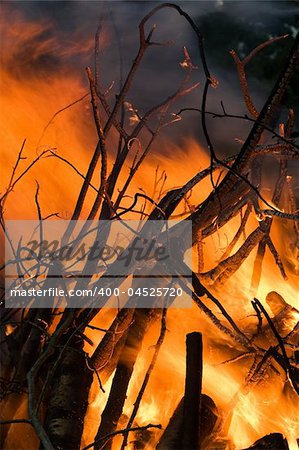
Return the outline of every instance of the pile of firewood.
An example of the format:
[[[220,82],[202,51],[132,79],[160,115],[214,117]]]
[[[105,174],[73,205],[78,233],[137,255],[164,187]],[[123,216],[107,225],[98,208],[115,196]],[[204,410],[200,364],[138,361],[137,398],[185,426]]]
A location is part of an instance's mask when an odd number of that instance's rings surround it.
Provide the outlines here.
[[[266,371],[284,378],[295,396],[299,395],[298,358],[298,321],[291,330],[287,324],[296,311],[274,292],[268,294],[267,301],[274,317],[270,317],[262,303],[255,297],[260,280],[265,252],[270,251],[283,279],[287,279],[287,271],[273,240],[272,225],[275,218],[292,222],[295,245],[299,249],[298,217],[292,180],[288,172],[288,162],[298,158],[299,150],[292,138],[295,118],[293,109],[289,109],[287,121],[276,131],[275,118],[299,60],[299,35],[295,40],[275,85],[259,113],[250,99],[244,64],[274,40],[261,45],[242,61],[233,52],[248,113],[242,117],[229,114],[223,105],[223,114],[215,114],[205,110],[209,88],[218,85],[208,68],[201,34],[191,17],[176,5],[165,3],[157,6],[139,23],[140,45],[131,67],[119,91],[111,98],[100,85],[99,41],[100,27],[95,40],[95,71],[87,69],[93,115],[98,139],[86,174],[82,174],[75,165],[50,149],[46,150],[21,171],[25,141],[21,149],[7,189],[0,199],[1,224],[5,234],[5,203],[24,175],[44,156],[56,158],[76,171],[83,181],[69,226],[64,236],[64,244],[70,240],[77,220],[88,210],[87,220],[122,220],[131,212],[140,214],[144,223],[171,219],[182,202],[187,205],[181,223],[170,229],[169,236],[180,243],[182,268],[184,253],[188,250],[184,234],[184,219],[192,221],[193,247],[198,256],[198,267],[192,271],[192,284],[178,273],[175,281],[190,297],[211,323],[236,349],[240,360],[245,354],[251,362],[245,384],[250,387],[261,381]],[[154,429],[161,429],[160,423],[140,427],[136,422],[136,416],[163,341],[166,329],[166,309],[155,308],[154,302],[149,308],[122,308],[117,311],[111,324],[90,354],[84,350],[85,343],[90,341],[85,332],[90,328],[96,329],[93,319],[101,320],[100,308],[62,309],[55,308],[18,310],[1,308],[1,403],[2,446],[13,428],[26,426],[36,448],[48,450],[80,450],[91,385],[95,381],[103,391],[103,383],[113,376],[108,398],[98,422],[97,431],[93,442],[83,449],[112,450],[114,436],[123,436],[122,450],[134,439],[136,449],[146,448],[155,438]],[[177,99],[188,94],[198,87],[198,82],[189,84],[195,68],[186,49],[182,67],[186,73],[178,90],[143,114],[127,102],[131,85],[146,51],[156,43],[152,38],[156,26],[145,32],[151,18],[163,8],[172,8],[189,23],[196,37],[205,77],[201,104],[198,110],[211,158],[210,166],[196,174],[183,185],[165,193],[162,186],[156,199],[144,193],[136,193],[132,204],[127,206],[128,188],[161,130],[183,116],[188,107],[174,115],[170,108]],[[160,450],[222,449],[228,442],[220,439],[221,412],[210,396],[202,394],[202,341],[199,332],[187,335],[187,365],[185,391],[158,443],[151,446]],[[256,319],[254,329],[246,328],[233,317],[221,298],[221,287],[242,265],[256,248],[257,252],[251,279],[252,295],[252,311]],[[252,122],[252,128],[238,154],[221,160],[217,156],[205,121],[208,114],[218,117],[233,118]],[[146,372],[130,417],[124,416],[123,411],[135,364],[150,326],[161,319],[161,328],[153,358]],[[241,221],[219,262],[209,271],[205,271],[204,242],[240,213]],[[261,194],[263,155],[271,155],[280,167],[270,203]],[[187,208],[189,192],[208,176],[212,181],[212,190],[202,203]],[[251,448],[283,450],[289,447],[283,435],[273,433],[257,441]],[[35,201],[39,223],[43,223],[42,207],[39,203],[39,186],[37,186]],[[246,225],[252,215],[258,218],[256,228],[247,236]],[[115,132],[119,138],[116,152],[108,155],[109,142],[115,142]],[[120,173],[129,164],[131,168],[123,185],[120,181]],[[95,281],[90,278],[79,282],[82,289],[89,286]],[[132,277],[134,289],[142,285],[142,279]],[[20,420],[18,413],[25,402],[27,413]],[[133,112],[134,120],[128,129],[126,117]],[[283,191],[287,200],[283,213],[281,209]],[[132,159],[132,145],[137,142],[139,146]],[[224,171],[217,183],[214,178],[220,169]],[[109,174],[108,157],[114,162]],[[19,248],[15,248],[16,260],[20,259]],[[156,283],[169,283],[168,279],[161,278]],[[96,175],[100,173],[100,182],[96,185]],[[58,286],[66,275],[62,271]],[[117,286],[117,280],[112,279],[111,286]],[[99,269],[95,262],[94,273]],[[34,277],[27,282],[34,283]]]

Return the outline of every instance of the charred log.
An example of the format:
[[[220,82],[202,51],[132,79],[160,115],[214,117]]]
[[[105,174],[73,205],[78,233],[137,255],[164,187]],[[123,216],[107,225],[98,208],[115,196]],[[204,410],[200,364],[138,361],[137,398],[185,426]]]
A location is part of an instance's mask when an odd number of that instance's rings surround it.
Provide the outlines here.
[[[133,317],[133,321],[128,331],[126,340],[113,380],[108,400],[101,417],[101,422],[95,440],[100,444],[95,443],[95,449],[111,450],[112,440],[107,441],[103,446],[102,438],[116,430],[117,425],[121,416],[127,393],[128,386],[131,378],[136,360],[142,345],[143,338],[151,322],[158,317],[159,310],[151,309],[136,309]]]
[[[272,433],[256,441],[253,445],[248,448],[243,450],[250,450],[248,449],[255,450],[289,450],[289,445],[288,447],[287,441],[282,434],[278,433]]]
[[[211,436],[217,420],[217,409],[215,404],[209,396],[201,394],[202,382],[202,337],[200,333],[195,332],[187,335],[186,379],[185,386],[185,395],[180,402],[174,412],[157,446],[157,450],[175,450],[179,448],[193,450],[200,449],[205,440]]]
[[[187,335],[186,344],[187,348],[186,363],[186,373],[185,390],[183,414],[183,428],[182,449],[187,450],[194,450],[199,447],[198,445],[200,433],[199,427],[200,423],[200,414],[201,410],[200,406],[201,400],[202,378],[202,334],[195,332]]]
[[[158,450],[176,450],[181,448],[182,437],[183,433],[183,420],[184,398],[182,398],[174,412],[156,448]],[[211,443],[211,439],[213,439],[212,434],[216,424],[218,416],[217,408],[213,400],[208,396],[202,393],[201,398],[200,421],[199,427],[200,431],[198,447],[202,446],[206,442]]]
[[[183,413],[183,404],[184,398],[182,398],[175,410],[155,450],[174,450],[180,448],[182,437]]]
[[[118,362],[120,354],[124,345],[126,337],[126,332],[131,324],[134,312],[133,309],[125,308],[120,310],[110,327],[108,332],[106,333],[94,352],[91,358],[92,363],[94,367],[101,375],[104,383],[113,372]]]
[[[61,361],[53,377],[50,395],[48,396],[44,427],[55,449],[66,450],[79,450],[83,428],[83,424],[88,404],[87,400],[89,390],[93,376],[93,371],[88,367],[86,355],[82,348],[82,342],[81,337],[66,347]]]

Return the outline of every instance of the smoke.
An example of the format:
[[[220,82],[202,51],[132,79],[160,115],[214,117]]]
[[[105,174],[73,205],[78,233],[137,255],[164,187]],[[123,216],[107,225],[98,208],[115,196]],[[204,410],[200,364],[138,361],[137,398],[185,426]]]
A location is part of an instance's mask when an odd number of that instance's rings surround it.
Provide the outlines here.
[[[4,64],[12,75],[20,79],[40,78],[45,79],[61,74],[76,76],[87,86],[85,67],[94,64],[93,49],[93,39],[100,20],[104,19],[101,34],[100,71],[101,83],[104,90],[114,83],[110,96],[117,95],[119,88],[121,65],[124,78],[137,52],[139,39],[138,25],[142,17],[159,2],[147,1],[26,1],[22,2],[6,1],[1,4],[10,25],[7,35],[2,36],[4,52]],[[204,78],[195,37],[186,21],[176,11],[161,10],[148,24],[147,29],[155,23],[156,28],[153,34],[153,41],[165,44],[148,49],[129,93],[128,99],[141,114],[173,93],[182,81],[185,71],[179,66],[184,57],[183,46],[187,47],[193,62],[199,67],[194,73],[193,82],[200,81],[200,87],[173,107],[173,113],[184,107],[199,107],[204,82]],[[253,27],[267,26],[278,21],[282,2],[218,1],[178,1],[179,5],[194,18],[216,11],[222,11],[238,19],[250,22]],[[225,70],[210,60],[207,54],[211,72],[219,80],[219,88],[210,91],[207,109],[220,112],[220,99],[228,106],[229,111],[238,114],[246,112],[242,104],[238,80],[232,62],[232,72]],[[208,123],[216,148],[221,149],[222,154],[236,152],[240,146],[235,139],[245,139],[249,126],[242,121],[236,122],[224,120],[208,119]],[[199,113],[184,113],[181,121],[165,130],[179,144],[183,136],[189,135],[204,143]],[[267,94],[255,88],[252,93],[257,106],[261,105]],[[284,7],[284,14],[292,14],[295,2],[290,2],[289,8]],[[18,26],[22,17],[22,27]]]

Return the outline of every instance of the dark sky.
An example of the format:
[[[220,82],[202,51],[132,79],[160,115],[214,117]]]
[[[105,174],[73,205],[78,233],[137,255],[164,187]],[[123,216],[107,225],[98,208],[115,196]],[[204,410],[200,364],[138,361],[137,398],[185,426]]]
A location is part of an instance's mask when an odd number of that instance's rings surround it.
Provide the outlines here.
[[[8,19],[13,22],[21,13],[28,22],[43,22],[51,26],[45,26],[45,32],[33,37],[31,42],[19,49],[18,55],[11,55],[11,64],[17,72],[16,61],[22,70],[22,74],[29,76],[34,72],[34,76],[49,76],[52,71],[75,71],[80,76],[85,77],[85,65],[93,63],[93,55],[91,46],[84,52],[78,50],[81,42],[91,42],[100,19],[104,17],[103,34],[105,40],[101,56],[101,73],[103,85],[108,87],[112,79],[117,82],[119,75],[119,48],[122,55],[124,72],[129,68],[138,48],[138,24],[141,18],[159,2],[145,1],[110,1],[106,2],[96,1],[2,1],[2,8],[8,8],[11,13]],[[157,27],[153,39],[160,42],[171,41],[170,45],[150,48],[139,71],[128,99],[143,113],[154,104],[174,92],[185,73],[179,64],[183,59],[183,45],[187,46],[193,63],[200,68],[194,72],[194,81],[200,80],[202,87],[204,80],[194,35],[187,24],[175,11],[163,10],[157,14],[151,24],[155,23]],[[288,10],[290,15],[294,13],[294,2],[289,2],[289,7],[285,7],[286,2],[276,1],[253,1],[181,1],[177,3],[194,18],[215,11],[224,11],[231,16],[242,19],[256,27],[262,22],[269,25],[279,19],[281,11],[281,4],[284,3],[284,11]],[[240,99],[240,91],[235,71],[227,72],[214,62],[210,66],[210,71],[219,81],[219,87],[211,92],[209,98],[209,110],[219,109],[220,100],[223,100],[230,110],[236,113],[245,112]],[[226,142],[235,147],[234,137],[242,138],[249,126],[239,122],[238,131],[234,130],[235,125],[213,121],[211,125],[213,132],[217,126],[216,140],[218,144]],[[186,133],[202,138],[198,116],[188,114],[188,120],[170,129],[177,139]],[[27,56],[34,48],[36,40],[48,39],[53,36],[59,42],[59,46],[49,50],[33,61]],[[180,102],[178,106],[199,106],[202,89]],[[253,94],[258,105],[262,105],[265,95],[255,90]],[[68,52],[70,46],[74,49],[69,56]]]

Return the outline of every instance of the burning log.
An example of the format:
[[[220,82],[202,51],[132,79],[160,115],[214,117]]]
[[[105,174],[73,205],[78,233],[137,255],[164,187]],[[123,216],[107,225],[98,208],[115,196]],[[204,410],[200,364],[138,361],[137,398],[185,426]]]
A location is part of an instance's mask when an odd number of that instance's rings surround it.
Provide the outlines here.
[[[261,370],[265,363],[269,364],[272,356],[279,365],[285,372],[287,376],[287,382],[291,384],[295,392],[299,395],[299,371],[292,363],[291,359],[288,355],[286,348],[287,341],[280,334],[274,321],[275,318],[271,319],[267,312],[259,300],[255,298],[252,304],[258,316],[258,335],[264,331],[261,327],[262,325],[262,315],[264,316],[267,322],[267,328],[264,329],[269,330],[272,334],[276,342],[276,346],[270,346],[263,356],[260,362],[256,365],[257,359],[253,364],[253,372],[251,368],[249,374],[250,381],[254,380],[257,381],[261,376]],[[274,309],[281,308],[281,303],[283,307],[280,320],[283,320],[285,307],[283,298],[276,293],[269,293],[273,295],[268,298],[268,304],[272,297],[272,304]],[[287,335],[288,338],[297,332],[298,322],[295,326]],[[293,308],[296,312],[298,311],[290,306],[291,312]],[[264,332],[263,335],[268,336]],[[270,305],[271,307],[271,300]]]
[[[184,396],[179,403],[172,416],[156,448],[158,450],[176,450],[181,447],[181,444],[183,432],[183,420],[184,400]],[[215,427],[218,417],[217,408],[213,400],[208,396],[202,393],[201,397],[200,420],[199,427],[200,433],[197,448],[199,448],[206,442],[212,440],[212,433]]]
[[[121,357],[118,363],[107,403],[101,417],[101,422],[95,440],[97,443],[105,436],[115,430],[122,413],[123,408],[127,393],[128,386],[132,375],[135,363],[141,347],[144,336],[151,322],[156,319],[159,310],[155,309],[136,309],[133,316],[133,322],[129,328]],[[104,446],[95,445],[95,449],[102,448],[106,450],[110,450],[112,443],[110,439]]]
[[[131,309],[125,308],[120,310],[110,327],[108,332],[106,333],[94,352],[91,358],[92,364],[99,373],[105,372],[101,376],[104,383],[113,372],[116,366],[125,341],[125,334],[132,321],[134,311]]]
[[[266,295],[266,301],[274,315],[272,319],[279,333],[284,337],[290,330],[290,324],[295,321],[293,320],[299,312],[296,308],[287,303],[281,295],[274,291],[272,291]]]
[[[281,335],[282,339],[288,339],[288,342],[296,341],[296,330],[289,335],[292,329],[296,324],[296,316],[298,315],[299,311],[291,305],[287,303],[283,297],[279,293],[272,291],[266,295],[266,301],[272,313],[271,320],[276,328],[278,333]],[[253,336],[260,339],[263,343],[265,340],[274,344],[276,341],[272,331],[268,323],[263,323],[263,318],[258,309],[255,308],[258,318],[257,331]],[[252,333],[251,325],[247,330]],[[252,306],[255,307],[254,301]]]
[[[88,404],[87,399],[89,390],[93,376],[93,372],[88,366],[86,356],[82,349],[82,340],[80,336],[77,340],[65,348],[64,356],[56,372],[52,382],[51,391],[48,400],[44,425],[45,430],[50,438],[54,448],[68,450],[79,450],[83,427],[83,424]]]
[[[155,450],[174,450],[180,447],[182,436],[183,411],[183,404],[184,398],[182,398],[175,410]]]
[[[213,400],[205,394],[201,394],[202,382],[202,337],[200,333],[195,332],[187,335],[186,345],[187,344],[185,395],[183,398],[182,398],[174,412],[157,446],[157,450],[177,450],[178,448],[191,450],[200,449],[204,441],[210,437],[217,420],[217,409]]]
[[[71,219],[78,220],[86,209],[87,194],[90,188],[96,191],[96,197],[87,218],[114,219],[133,210],[138,198],[136,193],[133,207],[124,208],[123,200],[133,177],[142,163],[159,131],[173,121],[165,116],[167,108],[179,97],[192,91],[198,84],[187,87],[193,66],[188,54],[184,63],[189,70],[178,90],[172,95],[140,117],[136,115],[137,123],[132,132],[126,133],[124,103],[146,49],[158,43],[151,40],[154,26],[146,37],[145,27],[149,19],[161,8],[173,8],[190,23],[197,36],[206,79],[202,103],[202,125],[211,155],[211,167],[193,177],[183,187],[168,192],[159,204],[155,214],[149,214],[150,219],[168,219],[188,192],[207,174],[212,174],[216,163],[229,171],[202,204],[193,209],[189,218],[193,219],[194,245],[217,231],[249,203],[251,190],[262,199],[257,188],[261,183],[252,183],[252,160],[263,148],[259,143],[265,130],[276,132],[267,126],[272,123],[299,59],[298,36],[279,80],[271,93],[241,150],[231,166],[217,158],[206,127],[206,105],[208,86],[216,84],[207,67],[201,34],[192,19],[178,6],[167,3],[154,8],[139,24],[140,48],[123,84],[111,109],[99,87],[97,69],[94,75],[88,70],[94,119],[98,134],[98,142],[85,176],[63,157],[58,157],[73,168],[84,180]],[[82,337],[86,326],[99,311],[91,312],[87,309],[79,313],[67,310],[58,325],[53,324],[53,330],[47,331],[53,319],[49,311],[30,312],[11,335],[5,336],[5,347],[8,351],[7,367],[14,377],[8,381],[19,381],[24,388],[27,376],[28,390],[29,419],[24,421],[33,426],[45,449],[79,450],[88,396],[93,377],[88,362],[92,363],[92,368],[108,377],[116,367],[116,372],[97,436],[97,441],[85,448],[110,449],[114,435],[136,432],[136,427],[117,430],[135,363],[146,332],[157,315],[151,304],[148,310],[121,310],[91,358],[84,353]],[[193,333],[187,336],[187,366],[185,394],[173,416],[158,446],[159,449],[199,449],[210,436],[216,424],[215,404],[211,398],[201,394],[202,374],[202,342],[200,333]],[[232,328],[226,327],[198,297],[206,293],[198,280],[193,285],[195,301],[218,328],[244,347],[249,353],[256,354],[262,359],[256,371],[260,374],[265,361],[275,359],[298,387],[286,348],[288,335],[282,338],[279,325],[255,304],[262,331],[262,312],[276,346],[264,351],[242,332],[218,300],[212,298]],[[220,264],[202,277],[208,281],[223,282],[237,270],[257,245],[262,246],[261,259],[266,243],[282,273],[283,268],[266,226],[273,219],[266,218],[232,256],[231,251],[245,225],[240,227]],[[260,439],[250,448],[283,450],[288,447],[282,435],[273,434]],[[123,187],[119,186],[119,175],[128,162],[132,142],[139,140],[141,156],[136,153],[127,179]],[[18,181],[47,150],[31,163],[19,178],[14,178],[16,165],[6,193],[0,199],[1,224],[4,228],[4,204],[8,194]],[[109,130],[113,127],[118,131],[120,139],[117,154],[111,151],[112,172],[108,173],[106,146],[111,149],[114,139],[110,140]],[[148,429],[157,426],[151,424],[139,428],[135,448],[143,448],[150,437]],[[130,420],[133,421],[149,377],[148,370]],[[99,166],[101,156],[101,178],[99,190],[90,183]],[[175,433],[174,444],[167,447],[166,436],[173,426]],[[144,127],[151,135],[149,142],[144,141],[140,133]],[[158,125],[153,129],[149,119],[158,112]],[[36,200],[40,223],[44,220],[40,212],[37,189]],[[291,211],[295,217],[295,203],[290,192]],[[100,109],[97,96],[107,116],[106,123]],[[71,234],[73,223],[63,238],[67,241]],[[38,399],[40,382],[47,377]],[[40,408],[43,403],[46,407],[45,418]],[[143,195],[145,199],[156,205],[155,200]],[[249,93],[245,85],[247,104]],[[48,345],[44,345],[45,335],[48,339]],[[293,144],[285,139],[287,146]],[[286,216],[278,211],[281,218]],[[22,159],[20,151],[18,162]]]
[[[195,332],[187,335],[186,344],[187,348],[186,363],[186,373],[185,390],[183,414],[183,427],[182,448],[185,450],[192,450],[199,448],[198,444],[200,432],[199,428],[200,420],[200,410],[202,381],[202,334]]]
[[[250,450],[248,449],[255,450],[289,450],[289,447],[287,441],[282,434],[278,433],[271,433],[256,441],[253,445],[248,448],[242,450]]]

